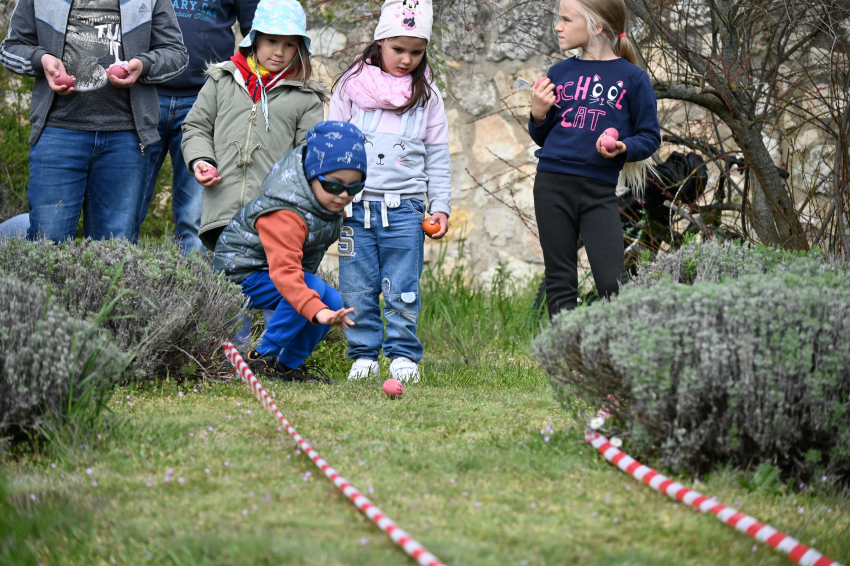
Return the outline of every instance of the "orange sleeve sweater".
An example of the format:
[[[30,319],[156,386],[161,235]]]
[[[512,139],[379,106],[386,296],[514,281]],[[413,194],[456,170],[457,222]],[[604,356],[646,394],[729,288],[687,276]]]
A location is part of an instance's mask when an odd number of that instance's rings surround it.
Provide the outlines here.
[[[304,273],[302,265],[303,247],[307,237],[307,227],[303,220],[297,213],[287,210],[279,210],[264,215],[257,219],[256,226],[268,260],[270,277],[277,290],[288,303],[313,324],[315,315],[322,309],[328,308],[321,300],[319,294],[307,286],[304,280]]]

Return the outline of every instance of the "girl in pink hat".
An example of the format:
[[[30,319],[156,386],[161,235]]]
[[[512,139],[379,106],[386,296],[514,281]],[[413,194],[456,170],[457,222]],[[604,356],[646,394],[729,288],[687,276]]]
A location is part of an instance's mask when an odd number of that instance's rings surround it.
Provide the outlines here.
[[[416,333],[420,309],[419,282],[422,271],[424,238],[423,225],[426,209],[431,213],[429,224],[438,229],[431,238],[441,239],[448,229],[451,193],[447,119],[441,96],[431,80],[426,50],[431,35],[432,17],[431,0],[387,0],[383,6],[373,42],[355,58],[352,65],[337,79],[327,119],[352,122],[364,132],[368,163],[368,175],[365,190],[359,194],[346,217],[339,243],[340,289],[345,307],[355,309],[357,324],[346,331],[352,365],[348,379],[370,377],[379,374],[378,357],[381,351],[391,360],[390,369],[393,378],[416,383],[420,378],[418,364],[424,352]],[[385,299],[386,330],[381,318],[380,295]]]

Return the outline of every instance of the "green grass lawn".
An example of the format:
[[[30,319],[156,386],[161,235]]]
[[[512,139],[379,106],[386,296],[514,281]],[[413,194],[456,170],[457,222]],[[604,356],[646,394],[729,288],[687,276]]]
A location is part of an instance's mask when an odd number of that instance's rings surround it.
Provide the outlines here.
[[[492,354],[481,366],[457,362],[425,363],[423,383],[409,387],[401,400],[389,400],[380,392],[381,379],[330,386],[265,383],[285,415],[316,450],[397,523],[449,565],[589,564],[593,565],[786,564],[788,559],[708,517],[677,505],[607,464],[583,441],[581,416],[566,413],[553,399],[546,377],[526,357]],[[116,414],[127,418],[124,425],[87,446],[71,450],[58,459],[30,454],[4,463],[6,502],[0,511],[0,563],[5,565],[176,564],[408,564],[413,562],[335,488],[265,411],[240,381],[192,386],[167,383],[119,391],[110,403]],[[749,494],[733,472],[720,472],[695,486],[844,562],[850,564],[850,504],[845,496],[802,492],[788,495]],[[341,378],[341,344],[327,343],[317,355]]]
[[[388,515],[448,565],[649,565],[788,564],[787,558],[718,522],[660,495],[606,463],[583,439],[584,411],[591,415],[597,409],[576,405],[566,412],[555,400],[547,378],[526,353],[540,321],[532,308],[536,285],[519,290],[500,274],[488,288],[465,280],[463,264],[446,276],[425,270],[420,331],[426,350],[422,383],[409,386],[401,400],[386,399],[380,388],[389,371],[383,358],[381,379],[345,383],[348,365],[342,331],[334,330],[311,358],[339,381],[333,386],[264,383],[287,418],[318,452]],[[210,383],[161,380],[117,390],[110,402],[113,424],[80,445],[43,446],[41,452],[23,447],[0,463],[0,565],[18,566],[169,564],[174,565],[405,565],[413,562],[343,496],[266,412],[241,381]],[[816,487],[778,493],[748,489],[752,473],[720,471],[696,483],[694,488],[777,528],[850,565],[850,500],[847,493]]]

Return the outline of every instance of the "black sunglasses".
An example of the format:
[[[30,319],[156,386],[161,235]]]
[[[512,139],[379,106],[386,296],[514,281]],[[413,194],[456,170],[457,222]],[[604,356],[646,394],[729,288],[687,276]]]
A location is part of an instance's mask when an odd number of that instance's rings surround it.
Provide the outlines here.
[[[320,173],[317,177],[324,190],[334,195],[339,195],[347,190],[349,196],[354,196],[361,192],[365,187],[365,181],[360,182],[347,185],[334,181],[326,179]]]

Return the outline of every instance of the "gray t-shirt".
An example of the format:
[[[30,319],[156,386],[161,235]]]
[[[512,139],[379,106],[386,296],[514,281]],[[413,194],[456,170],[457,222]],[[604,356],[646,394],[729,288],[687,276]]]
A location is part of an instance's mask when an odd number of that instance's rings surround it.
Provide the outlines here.
[[[69,95],[54,97],[54,102],[46,122],[48,127],[87,131],[117,131],[134,129],[129,90],[113,87],[107,77],[107,69],[115,63],[123,62],[123,56],[119,0],[73,0],[69,16],[62,59],[67,73],[76,78],[75,91]]]

